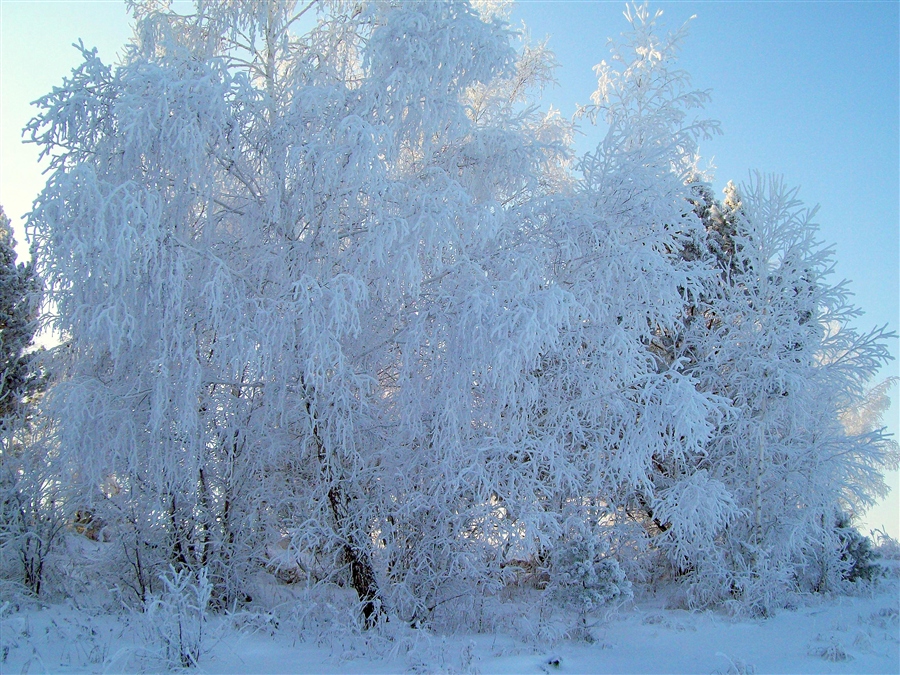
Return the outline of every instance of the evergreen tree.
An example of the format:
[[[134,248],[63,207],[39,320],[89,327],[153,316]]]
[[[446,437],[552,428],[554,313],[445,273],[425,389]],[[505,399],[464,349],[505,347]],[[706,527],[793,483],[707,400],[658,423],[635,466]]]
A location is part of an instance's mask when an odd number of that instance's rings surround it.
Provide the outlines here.
[[[64,522],[57,503],[53,499],[56,489],[51,455],[42,441],[35,418],[36,401],[46,382],[39,353],[34,350],[34,340],[38,325],[38,313],[42,296],[42,285],[32,262],[18,263],[10,220],[0,206],[0,498],[0,551],[5,562],[15,569],[4,567],[2,574],[19,579],[35,596],[41,592],[45,562]]]
[[[37,319],[42,288],[32,262],[18,264],[11,223],[0,206],[0,430],[5,438],[17,419],[21,418],[28,400],[40,386],[41,375],[32,350],[35,334],[38,326]]]

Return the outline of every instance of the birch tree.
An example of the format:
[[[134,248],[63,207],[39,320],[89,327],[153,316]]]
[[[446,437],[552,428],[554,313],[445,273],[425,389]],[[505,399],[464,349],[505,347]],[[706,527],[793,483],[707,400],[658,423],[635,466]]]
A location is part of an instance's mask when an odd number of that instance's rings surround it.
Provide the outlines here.
[[[586,115],[600,119],[609,127],[602,142],[576,164],[581,175],[569,200],[558,204],[545,229],[554,249],[550,279],[570,298],[568,319],[528,373],[521,398],[522,422],[509,456],[520,468],[519,484],[511,493],[515,511],[534,533],[528,547],[539,549],[564,536],[569,523],[576,522],[604,541],[605,555],[627,559],[661,529],[654,520],[657,503],[679,480],[690,480],[689,458],[702,452],[720,414],[718,399],[696,390],[693,381],[682,373],[680,361],[657,358],[654,345],[680,321],[683,297],[699,284],[704,271],[672,254],[698,234],[700,224],[688,205],[697,139],[716,131],[716,123],[695,118],[707,95],[691,89],[688,76],[674,66],[683,30],[660,36],[656,16],[643,7],[631,7],[626,15],[632,29],[612,50],[612,61],[597,66],[598,86]],[[677,505],[672,505],[671,522],[680,523]],[[720,527],[712,518],[705,527]]]
[[[359,596],[367,623],[374,620],[384,599],[376,574],[405,579],[411,615],[434,595],[437,577],[455,575],[453,566],[426,570],[463,545],[465,516],[442,520],[463,489],[446,491],[433,471],[451,472],[463,460],[474,432],[475,379],[492,367],[491,337],[472,341],[501,303],[514,302],[519,286],[500,273],[531,253],[516,250],[523,232],[501,207],[542,191],[539,169],[561,155],[564,125],[500,105],[501,96],[483,97],[479,116],[468,105],[477,88],[517,73],[510,34],[498,20],[486,24],[466,3],[341,5],[323,7],[313,30],[299,37],[291,29],[314,6],[273,2],[256,5],[202,4],[188,17],[138,4],[136,38],[122,65],[111,69],[89,50],[70,78],[44,99],[28,131],[50,161],[51,177],[30,218],[41,268],[58,311],[51,321],[66,342],[58,351],[62,376],[50,403],[62,424],[58,438],[89,507],[116,525],[137,596],[146,596],[163,565],[210,569],[222,602],[233,602],[246,573],[274,540],[287,536],[298,559],[310,550],[331,579],[346,574]],[[373,560],[372,542],[377,533],[386,544],[380,568]],[[528,137],[537,124],[544,139]],[[517,337],[505,337],[508,354]]]

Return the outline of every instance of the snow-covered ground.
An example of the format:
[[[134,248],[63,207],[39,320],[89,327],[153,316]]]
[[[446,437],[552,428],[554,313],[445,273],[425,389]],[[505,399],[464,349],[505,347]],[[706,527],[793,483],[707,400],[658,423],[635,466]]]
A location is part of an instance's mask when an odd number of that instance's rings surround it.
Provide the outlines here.
[[[900,673],[900,615],[898,611],[898,580],[894,578],[851,596],[811,597],[795,608],[764,619],[738,619],[716,612],[691,612],[666,608],[664,598],[643,598],[583,627],[577,640],[562,635],[579,624],[575,618],[547,620],[527,616],[534,606],[507,602],[508,630],[443,636],[392,622],[362,633],[341,619],[341,604],[316,603],[314,616],[302,600],[269,613],[240,612],[211,618],[205,627],[198,673],[381,673],[410,672],[511,673]],[[1,673],[89,673],[162,672],[178,665],[166,662],[161,643],[145,615],[131,613],[112,614],[71,603],[31,608],[8,601],[3,604],[0,638]]]

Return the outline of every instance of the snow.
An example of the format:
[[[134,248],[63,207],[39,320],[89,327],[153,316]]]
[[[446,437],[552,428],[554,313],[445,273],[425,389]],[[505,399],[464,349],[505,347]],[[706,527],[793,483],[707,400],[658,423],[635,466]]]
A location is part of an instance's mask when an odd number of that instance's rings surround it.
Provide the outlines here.
[[[809,596],[803,604],[764,619],[735,618],[715,611],[694,612],[668,608],[664,595],[641,597],[604,618],[591,620],[581,639],[553,638],[551,627],[531,638],[509,631],[444,635],[390,623],[369,631],[355,631],[336,614],[323,624],[299,629],[296,622],[275,623],[273,614],[240,612],[212,617],[207,625],[197,673],[394,673],[398,672],[527,673],[896,673],[900,667],[900,620],[898,616],[898,580],[894,578],[863,589],[854,596]],[[30,609],[5,602],[0,625],[3,673],[84,673],[167,672],[165,661],[150,639],[143,615],[133,613],[100,613],[75,608],[71,602]],[[575,617],[554,617],[563,623],[578,624]]]

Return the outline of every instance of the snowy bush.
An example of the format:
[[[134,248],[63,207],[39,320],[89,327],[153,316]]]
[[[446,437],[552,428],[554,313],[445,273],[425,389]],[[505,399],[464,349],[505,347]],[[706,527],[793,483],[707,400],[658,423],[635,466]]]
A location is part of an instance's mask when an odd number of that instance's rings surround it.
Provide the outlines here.
[[[738,657],[733,658],[722,652],[717,652],[716,656],[723,658],[728,662],[728,667],[724,670],[718,670],[714,671],[713,675],[755,675],[756,671],[755,666]]]
[[[15,440],[7,439],[0,460],[0,575],[22,583],[34,596],[47,595],[53,585],[48,583],[59,570],[53,568],[54,557],[65,532],[69,505],[65,498],[65,487],[59,484],[53,461],[52,453],[45,440],[29,433],[29,446],[21,446],[22,436]]]
[[[900,561],[900,542],[889,535],[882,529],[876,529],[872,534],[877,554],[885,560]]]
[[[837,519],[835,527],[841,551],[841,560],[844,564],[842,575],[843,579],[851,582],[860,581],[871,581],[882,574],[882,569],[877,563],[878,552],[873,548],[873,543],[870,538],[860,533],[857,528],[852,526],[849,515],[843,514]]]
[[[150,596],[144,604],[145,623],[153,644],[158,645],[167,665],[176,668],[197,667],[201,653],[208,606],[212,589],[205,568],[196,575],[185,569],[178,571],[171,569],[170,573],[162,576],[163,591],[157,596]]]
[[[853,660],[853,656],[847,652],[843,645],[833,636],[826,640],[819,635],[817,641],[809,647],[808,652],[811,656],[817,656],[827,661],[835,663]],[[817,644],[821,642],[826,642],[826,644]]]
[[[625,576],[616,560],[607,556],[608,550],[600,542],[597,536],[585,529],[580,528],[573,531],[553,549],[550,568],[550,582],[546,590],[555,601],[565,606],[574,607],[585,614],[613,602],[629,599],[633,596],[631,583]]]

